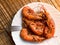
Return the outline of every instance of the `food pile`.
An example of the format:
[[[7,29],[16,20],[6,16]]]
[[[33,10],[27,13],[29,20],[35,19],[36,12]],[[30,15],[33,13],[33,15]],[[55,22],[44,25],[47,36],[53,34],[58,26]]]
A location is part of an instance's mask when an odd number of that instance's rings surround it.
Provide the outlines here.
[[[35,10],[32,9],[28,6],[27,6],[23,8],[22,11],[22,23],[23,21],[22,25],[22,29],[20,33],[20,36],[23,40],[31,42],[42,42],[42,41],[50,38],[54,36],[55,29],[55,25],[53,20],[50,15],[46,10],[44,6],[43,6],[40,8],[44,11],[40,11],[39,13],[33,11]]]

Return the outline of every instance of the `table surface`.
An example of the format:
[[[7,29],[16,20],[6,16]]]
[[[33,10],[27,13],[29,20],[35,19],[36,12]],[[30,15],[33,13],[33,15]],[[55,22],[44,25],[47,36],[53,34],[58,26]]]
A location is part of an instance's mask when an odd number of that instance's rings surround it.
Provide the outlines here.
[[[0,45],[15,45],[10,34],[11,34],[10,29],[12,20],[16,12],[23,6],[29,3],[34,2],[42,2],[47,3],[53,5],[56,9],[60,11],[60,0],[0,0]]]

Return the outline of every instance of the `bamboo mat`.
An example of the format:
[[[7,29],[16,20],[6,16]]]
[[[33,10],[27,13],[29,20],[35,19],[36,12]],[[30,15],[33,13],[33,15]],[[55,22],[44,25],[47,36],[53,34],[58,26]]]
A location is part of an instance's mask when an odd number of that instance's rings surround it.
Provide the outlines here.
[[[29,3],[34,2],[44,2],[52,5],[60,11],[60,0],[0,0],[0,45],[15,45],[11,37],[10,32],[11,23],[14,16],[17,11],[23,6]]]

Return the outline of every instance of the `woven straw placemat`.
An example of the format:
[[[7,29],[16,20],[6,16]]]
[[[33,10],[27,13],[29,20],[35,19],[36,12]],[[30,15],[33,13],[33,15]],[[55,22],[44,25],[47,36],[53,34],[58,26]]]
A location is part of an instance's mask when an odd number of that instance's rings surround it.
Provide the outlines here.
[[[10,33],[10,29],[11,23],[15,13],[19,10],[22,6],[32,2],[44,2],[52,5],[60,11],[60,0],[56,1],[58,0],[0,0],[0,45],[15,45],[11,37]]]

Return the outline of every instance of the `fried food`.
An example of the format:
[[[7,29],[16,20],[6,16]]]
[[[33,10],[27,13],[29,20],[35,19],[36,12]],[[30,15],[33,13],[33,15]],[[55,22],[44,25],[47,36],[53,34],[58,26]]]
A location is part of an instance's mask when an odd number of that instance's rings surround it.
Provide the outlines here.
[[[55,25],[53,20],[50,15],[47,11],[44,6],[40,7],[43,11],[42,11],[39,13],[33,12],[35,11],[28,6],[27,6],[23,8],[22,11],[22,17],[23,15],[22,22],[23,22],[22,25],[23,23],[22,29],[20,33],[20,36],[23,40],[33,42],[42,42],[42,41],[53,37],[55,32]]]
[[[43,14],[39,13],[41,14],[37,14],[33,11],[35,10],[33,10],[29,7],[27,6],[23,8],[22,11],[22,15],[27,18],[30,19],[37,20],[38,18],[38,20],[42,19],[41,16]],[[39,16],[38,17],[38,15],[39,15]]]
[[[35,33],[37,35],[42,35],[43,33],[44,28],[44,24],[40,22],[39,22],[34,23],[33,21],[30,21],[24,18],[23,19],[29,27],[33,33]],[[38,23],[40,24],[38,25],[37,23]]]
[[[20,35],[24,40],[32,42],[40,42],[44,40],[46,38],[38,36],[33,34],[32,32],[32,34],[28,32],[28,29],[26,28],[22,28]]]
[[[55,25],[53,20],[50,15],[46,10],[44,7],[42,9],[44,10],[44,14],[47,18],[46,22],[47,24],[47,28],[46,26],[44,32],[45,30],[44,34],[45,32],[45,37],[48,38],[50,38],[54,36],[55,29]]]

